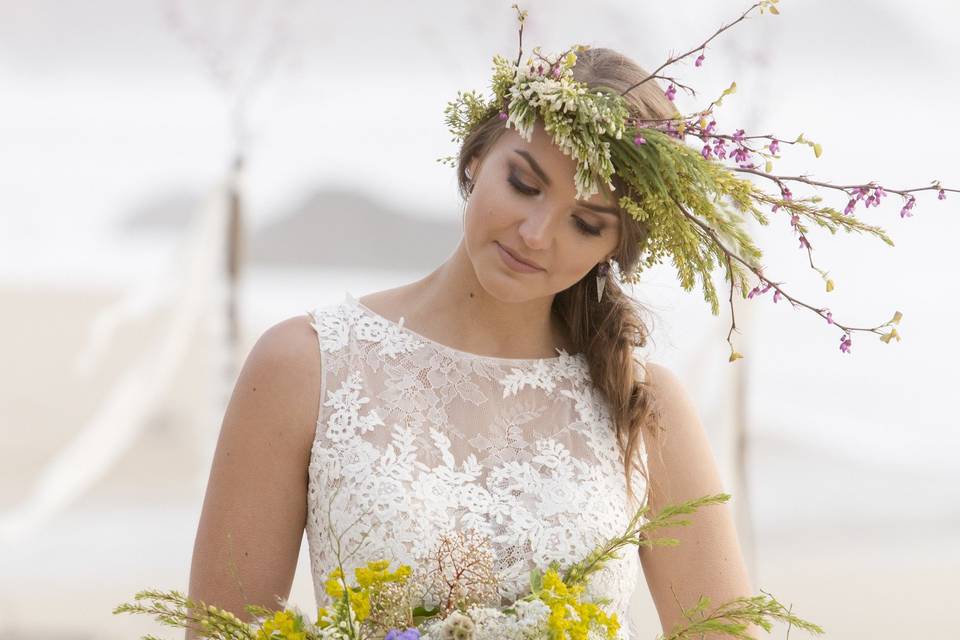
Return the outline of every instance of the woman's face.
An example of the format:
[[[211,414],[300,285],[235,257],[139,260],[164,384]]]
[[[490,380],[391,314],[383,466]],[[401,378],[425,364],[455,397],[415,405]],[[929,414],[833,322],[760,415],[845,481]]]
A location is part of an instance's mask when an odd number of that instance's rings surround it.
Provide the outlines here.
[[[468,173],[473,177],[474,187],[466,205],[464,234],[466,250],[480,283],[489,294],[503,301],[518,302],[551,295],[568,288],[584,277],[593,267],[613,255],[619,242],[620,224],[615,198],[606,188],[584,200],[577,200],[574,179],[576,162],[557,147],[538,121],[529,144],[512,128],[504,132],[480,162],[475,158],[468,166]]]

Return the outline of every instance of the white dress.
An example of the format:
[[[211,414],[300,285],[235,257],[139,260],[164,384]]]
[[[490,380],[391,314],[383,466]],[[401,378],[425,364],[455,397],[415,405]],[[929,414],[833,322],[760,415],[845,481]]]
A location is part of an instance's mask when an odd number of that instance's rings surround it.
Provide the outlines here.
[[[605,402],[592,385],[584,356],[558,350],[557,358],[509,359],[472,354],[442,345],[376,313],[347,293],[342,302],[309,310],[322,354],[322,382],[317,427],[310,457],[306,531],[317,607],[330,605],[323,583],[336,566],[329,526],[342,535],[343,550],[350,550],[365,533],[364,552],[344,563],[345,574],[352,580],[354,568],[380,558],[410,564],[431,551],[441,532],[472,528],[492,540],[500,596],[512,600],[526,591],[531,569],[559,560],[564,567],[583,558],[600,541],[622,533],[638,504],[627,500],[623,462]],[[612,599],[608,609],[618,615],[621,639],[631,638],[627,608],[641,576],[637,547],[628,546],[603,571],[594,575],[587,592]],[[644,478],[635,471],[632,480],[636,496],[644,495]],[[641,445],[640,456],[646,463],[646,451]]]

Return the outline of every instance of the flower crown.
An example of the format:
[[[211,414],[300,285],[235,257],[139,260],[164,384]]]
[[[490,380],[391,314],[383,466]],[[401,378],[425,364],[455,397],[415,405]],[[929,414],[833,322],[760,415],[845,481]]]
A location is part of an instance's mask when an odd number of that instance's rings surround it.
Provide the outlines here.
[[[642,119],[631,112],[623,95],[649,81],[660,79],[670,83],[665,95],[672,102],[678,87],[696,93],[672,77],[657,75],[665,68],[697,53],[697,68],[703,65],[707,44],[757,9],[778,15],[777,0],[760,0],[700,45],[664,63],[655,72],[621,93],[605,87],[592,88],[574,78],[573,68],[587,45],[576,45],[558,55],[543,55],[539,48],[521,65],[523,27],[527,14],[514,4],[519,20],[520,49],[515,63],[498,54],[493,57],[492,99],[486,100],[474,91],[461,92],[445,107],[445,120],[456,141],[462,141],[479,125],[497,116],[529,142],[538,117],[558,148],[577,162],[575,181],[578,199],[599,193],[601,183],[616,192],[611,179],[615,173],[628,188],[618,199],[620,209],[648,228],[641,259],[631,273],[621,273],[622,280],[635,283],[644,269],[669,259],[676,268],[682,288],[689,291],[699,282],[713,315],[719,315],[719,301],[711,273],[722,266],[729,289],[731,324],[727,337],[731,362],[743,357],[734,347],[730,337],[737,330],[733,304],[733,291],[739,289],[742,297],[751,299],[773,289],[773,302],[786,298],[794,307],[805,307],[842,331],[840,350],[849,354],[854,331],[876,332],[885,343],[901,338],[896,328],[903,316],[898,310],[888,322],[872,327],[850,327],[834,320],[830,310],[800,301],[763,273],[762,253],[745,229],[745,213],[764,225],[770,224],[764,208],[787,218],[811,264],[824,280],[827,293],[835,288],[828,272],[814,265],[807,227],[812,223],[835,234],[837,230],[870,234],[893,246],[893,242],[880,227],[863,222],[853,215],[857,205],[878,206],[882,198],[894,192],[905,199],[900,218],[911,217],[917,191],[937,189],[940,201],[950,192],[934,179],[928,187],[897,190],[871,183],[841,186],[771,173],[781,144],[806,144],[820,157],[822,146],[800,135],[792,142],[769,135],[747,136],[742,128],[729,135],[718,132],[712,110],[737,89],[735,82],[701,112],[660,119]],[[844,192],[849,199],[843,212],[820,204],[822,197],[795,198],[786,183],[797,182]],[[745,176],[766,178],[779,188],[779,195],[767,194]],[[687,135],[704,142],[699,151],[685,143]],[[765,149],[752,146],[751,140],[769,139]],[[456,156],[447,156],[439,160],[456,167]],[[751,288],[750,273],[759,281]],[[722,160],[735,161],[736,167],[727,166]],[[764,159],[760,169],[754,155]]]

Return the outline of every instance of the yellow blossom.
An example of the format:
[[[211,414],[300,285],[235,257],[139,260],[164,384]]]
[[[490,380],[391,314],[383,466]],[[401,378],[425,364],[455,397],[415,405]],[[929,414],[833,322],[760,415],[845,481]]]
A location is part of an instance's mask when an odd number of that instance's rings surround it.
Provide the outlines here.
[[[275,614],[273,618],[264,622],[261,628],[257,630],[256,640],[306,640],[306,633],[301,627],[300,621],[289,611],[280,611]]]
[[[386,571],[389,565],[389,561],[385,560],[369,562],[366,567],[360,567],[355,570],[358,585],[363,589],[381,585],[388,582],[394,582],[403,583],[409,576],[411,571],[411,567],[407,565],[402,565],[394,572]]]
[[[315,625],[320,628],[324,628],[330,625],[330,621],[324,619],[330,617],[330,613],[328,609],[324,607],[319,607],[317,614],[317,619]]]
[[[354,612],[358,620],[362,622],[369,617],[371,609],[371,604],[369,591],[365,590],[357,591],[351,591],[349,595],[351,608]]]
[[[344,589],[342,581],[343,573],[339,567],[331,572],[327,581],[325,582],[326,592],[331,598],[336,599],[342,597]]]
[[[620,624],[615,614],[607,615],[596,603],[580,601],[583,585],[566,585],[556,570],[551,568],[542,577],[542,590],[538,596],[550,609],[547,624],[551,639],[560,640],[586,640],[591,626],[600,626],[604,628],[606,637],[611,640],[616,637]]]
[[[889,332],[881,336],[881,340],[889,345],[890,339],[896,339],[898,342],[901,341],[901,338],[897,331],[893,326]]]
[[[371,595],[380,589],[386,582],[405,583],[411,572],[411,566],[401,564],[395,572],[388,571],[389,564],[388,560],[369,561],[366,566],[356,568],[354,572],[358,586],[352,586],[348,588],[349,605],[359,621],[365,621],[371,614]],[[327,594],[335,600],[342,599],[344,592],[343,571],[338,567],[331,572],[325,584]],[[325,609],[320,610],[325,613]]]

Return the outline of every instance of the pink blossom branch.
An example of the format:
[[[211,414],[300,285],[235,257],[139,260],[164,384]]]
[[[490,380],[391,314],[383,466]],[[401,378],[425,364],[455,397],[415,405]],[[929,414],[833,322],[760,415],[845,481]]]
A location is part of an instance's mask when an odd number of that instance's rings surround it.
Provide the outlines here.
[[[735,260],[752,272],[766,285],[761,294],[772,287],[776,293],[775,298],[780,297],[786,298],[795,308],[799,306],[808,309],[844,331],[847,340],[850,333],[857,331],[875,333],[883,335],[882,328],[889,326],[890,322],[873,327],[855,327],[844,325],[833,320],[832,315],[827,309],[815,307],[789,295],[780,285],[784,283],[775,282],[763,275],[762,269],[754,266],[726,247],[711,227],[692,214],[675,197],[671,196],[673,201],[685,217],[696,225],[724,254],[728,262],[728,267],[732,267],[731,260]],[[735,285],[735,272],[730,270],[730,296],[732,308],[733,289]],[[735,318],[728,336],[728,341],[735,327]]]
[[[757,2],[746,10],[740,17],[733,22],[720,28],[711,36],[700,45],[677,57],[668,57],[668,60],[655,70],[651,75],[625,89],[620,95],[625,95],[635,88],[655,78],[664,79],[674,83],[678,86],[682,86],[672,78],[660,76],[659,72],[671,65],[682,60],[699,51],[703,51],[710,42],[724,32],[742,21],[755,9],[766,3],[762,2]]]
[[[700,154],[707,160],[715,155],[719,159],[726,159],[728,155],[738,160],[738,166],[732,167],[733,171],[751,174],[766,178],[776,183],[788,200],[790,191],[785,182],[796,182],[843,191],[850,199],[843,214],[850,215],[858,202],[866,196],[865,206],[878,206],[882,197],[892,192],[906,198],[906,204],[901,210],[901,217],[912,216],[911,210],[915,202],[914,192],[937,189],[940,200],[945,199],[947,192],[960,193],[958,189],[946,188],[937,180],[931,181],[932,186],[907,189],[888,189],[872,181],[866,184],[846,185],[837,185],[810,179],[806,175],[796,176],[782,176],[758,169],[753,162],[747,162],[753,154],[758,154],[767,160],[768,166],[773,158],[779,158],[778,152],[780,143],[793,145],[802,143],[812,146],[818,157],[821,152],[819,144],[804,139],[802,134],[792,141],[783,140],[772,134],[760,136],[746,136],[743,129],[739,129],[732,135],[715,132],[716,121],[712,120],[704,127],[705,116],[691,121],[681,121],[681,125],[674,125],[675,119],[659,119],[667,122],[667,134],[682,140],[689,134],[706,142]],[[810,217],[826,221],[825,224],[843,224],[818,210],[802,209],[801,213]],[[752,148],[743,142],[749,139],[770,139],[769,152]],[[808,247],[809,243],[803,233],[804,229],[793,222],[794,226],[801,234],[801,247]],[[728,139],[739,145],[729,152],[724,145]],[[774,212],[782,205],[794,210],[796,208],[781,202],[774,203]],[[875,194],[866,197],[871,189]],[[883,230],[871,229],[874,234]],[[714,147],[709,146],[712,138]]]
[[[931,181],[931,186],[906,189],[893,189],[882,186],[873,181],[867,184],[839,185],[809,179],[807,175],[793,176],[782,176],[759,170],[751,165],[733,167],[734,171],[756,175],[769,179],[777,183],[781,190],[785,189],[784,181],[800,182],[812,186],[818,186],[845,192],[850,197],[865,190],[881,188],[881,195],[895,193],[905,197],[911,193],[929,190],[937,190],[942,200],[946,192],[960,193],[960,189],[947,188],[942,186],[938,180]],[[707,143],[711,139],[731,140],[752,153],[756,153],[767,159],[776,158],[775,152],[770,154],[743,144],[743,140],[766,139],[771,140],[770,149],[778,149],[780,144],[794,145],[811,142],[802,139],[802,135],[795,140],[786,140],[771,134],[746,136],[741,128],[734,135],[713,132],[716,121],[711,121],[706,128],[699,124],[711,110],[707,110],[701,114],[684,121],[683,135],[690,134]],[[660,119],[638,119],[637,122],[675,122],[675,118],[662,118]],[[671,128],[670,133],[676,133]]]
[[[784,181],[790,181],[799,182],[813,186],[818,186],[848,192],[863,189],[874,189],[881,185],[871,182],[867,184],[843,185],[837,185],[808,179],[806,175],[794,176],[778,176],[754,169],[739,167],[734,171],[753,174],[779,182]],[[884,192],[905,195],[909,193],[930,190],[960,193],[960,189],[941,187],[939,181],[934,180],[932,186],[907,189],[893,189],[886,187],[882,187]]]
[[[739,355],[735,350],[731,338],[734,331],[737,331],[733,298],[734,290],[734,269],[729,252],[726,256],[727,265],[730,276],[729,304],[731,316],[731,325],[727,335],[726,340],[731,348],[731,360],[735,360]]]

